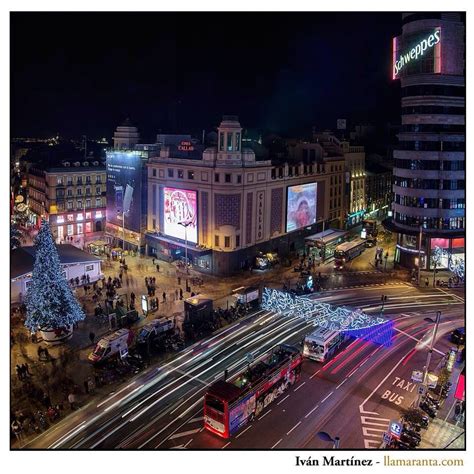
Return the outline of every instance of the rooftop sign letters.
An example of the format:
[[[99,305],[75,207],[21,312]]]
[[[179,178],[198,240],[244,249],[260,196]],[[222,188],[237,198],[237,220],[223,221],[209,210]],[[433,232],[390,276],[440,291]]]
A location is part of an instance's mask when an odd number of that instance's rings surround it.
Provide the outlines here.
[[[410,49],[398,55],[398,38],[393,38],[393,46],[394,50],[393,55],[393,79],[396,79],[403,68],[411,62],[414,62],[421,58],[433,48],[440,43],[441,31],[437,29],[421,40],[414,46]]]
[[[181,151],[194,151],[194,147],[191,141],[181,141],[179,145],[178,146],[178,150]]]

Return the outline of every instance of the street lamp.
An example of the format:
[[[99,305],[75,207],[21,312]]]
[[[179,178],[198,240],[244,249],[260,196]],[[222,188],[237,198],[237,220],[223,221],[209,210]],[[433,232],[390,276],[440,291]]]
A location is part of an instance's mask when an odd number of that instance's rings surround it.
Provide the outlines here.
[[[187,235],[187,228],[192,222],[193,221],[190,221],[186,222],[179,222],[178,224],[184,227],[185,231],[185,259],[186,269],[186,273],[189,274],[188,262],[187,251],[188,246]]]
[[[327,432],[321,431],[317,433],[317,435],[321,440],[334,443],[333,444],[333,449],[337,449],[339,448],[340,438],[336,436],[337,437],[332,438]]]
[[[426,361],[423,373],[423,377],[422,386],[426,388],[426,382],[429,368],[433,351],[437,333],[440,321],[441,315],[441,311],[437,311],[435,320],[429,317],[424,318],[425,322],[430,322],[435,324],[432,337],[431,339],[430,348],[428,352]],[[417,406],[419,403],[421,398],[421,394],[419,394]]]

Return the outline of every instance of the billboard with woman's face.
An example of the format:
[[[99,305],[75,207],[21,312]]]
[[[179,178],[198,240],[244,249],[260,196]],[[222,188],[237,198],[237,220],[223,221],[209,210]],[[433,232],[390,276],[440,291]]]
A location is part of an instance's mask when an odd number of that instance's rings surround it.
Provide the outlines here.
[[[316,223],[317,195],[317,183],[308,183],[301,185],[289,186],[287,189],[287,215],[286,232],[290,232]]]
[[[170,236],[185,240],[186,236],[189,242],[197,243],[197,195],[196,191],[180,189],[168,187],[163,187],[164,197],[164,214],[163,218],[164,226],[164,233]],[[187,225],[186,233],[183,223]]]

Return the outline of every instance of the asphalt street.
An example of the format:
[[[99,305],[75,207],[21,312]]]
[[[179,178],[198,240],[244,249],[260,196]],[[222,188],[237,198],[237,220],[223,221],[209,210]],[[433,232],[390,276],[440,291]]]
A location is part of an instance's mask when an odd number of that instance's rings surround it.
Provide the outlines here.
[[[388,296],[383,315],[395,321],[395,336],[391,347],[383,347],[358,339],[325,364],[305,360],[300,381],[271,405],[251,424],[246,426],[231,439],[223,440],[203,430],[202,410],[203,396],[207,387],[229,370],[229,377],[239,372],[246,366],[246,354],[250,352],[256,359],[281,342],[297,344],[314,327],[300,318],[277,315],[268,311],[259,311],[244,318],[177,354],[175,358],[166,364],[149,368],[103,399],[92,401],[28,444],[25,448],[80,449],[136,449],[223,448],[228,449],[251,448],[328,448],[327,444],[315,437],[315,433],[322,430],[341,437],[341,448],[373,448],[380,445],[382,432],[401,407],[408,406],[416,395],[416,384],[409,384],[411,371],[423,367],[433,325],[423,320],[427,316],[434,317],[436,310],[442,310],[442,320],[432,361],[432,368],[438,363],[450,346],[447,333],[464,324],[464,301],[462,292],[430,288],[420,290],[402,282],[388,281],[384,284],[363,283],[356,288],[329,289],[314,297],[329,304],[360,308],[370,314],[381,314],[381,293]]]

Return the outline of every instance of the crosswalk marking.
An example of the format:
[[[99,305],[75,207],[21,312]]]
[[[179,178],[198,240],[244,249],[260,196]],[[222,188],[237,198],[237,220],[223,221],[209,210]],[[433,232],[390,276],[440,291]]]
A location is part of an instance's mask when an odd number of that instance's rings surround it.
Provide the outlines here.
[[[380,439],[381,437],[381,433],[383,433],[387,430],[383,429],[375,428],[371,428],[363,427],[362,429],[364,438],[365,437],[375,437]],[[376,433],[371,433],[371,432],[375,432]]]

